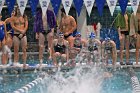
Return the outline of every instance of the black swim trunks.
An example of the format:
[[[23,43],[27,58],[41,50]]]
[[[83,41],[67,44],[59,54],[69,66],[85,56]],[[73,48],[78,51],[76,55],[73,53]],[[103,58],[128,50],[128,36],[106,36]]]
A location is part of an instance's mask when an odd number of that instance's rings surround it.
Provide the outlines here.
[[[140,35],[140,31],[138,31],[139,36]]]
[[[128,35],[129,35],[129,31],[121,31],[121,34]]]
[[[19,37],[20,34],[15,34],[13,35],[19,38],[20,39],[21,39],[25,36],[27,35],[25,34],[23,34],[22,38],[20,38]]]
[[[72,33],[70,33],[70,34],[66,36],[64,35],[65,40],[66,39],[70,36],[72,36]]]

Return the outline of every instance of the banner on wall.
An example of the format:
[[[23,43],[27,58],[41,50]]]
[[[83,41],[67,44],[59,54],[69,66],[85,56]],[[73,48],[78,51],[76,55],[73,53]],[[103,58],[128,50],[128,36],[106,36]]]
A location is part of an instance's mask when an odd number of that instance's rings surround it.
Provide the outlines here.
[[[117,3],[117,0],[107,0],[107,2],[111,15],[112,17]]]
[[[27,4],[27,0],[17,0],[17,3],[19,7],[21,15],[23,16],[24,12],[25,9]]]
[[[122,13],[123,14],[125,14],[126,9],[128,2],[128,0],[118,0]]]
[[[51,2],[55,15],[57,15],[60,7],[61,1],[62,0],[51,0]]]
[[[9,13],[11,14],[14,8],[14,7],[16,0],[6,0],[6,2],[8,9]]]
[[[104,5],[105,5],[106,0],[95,0],[98,11],[100,16],[102,16],[103,10]]]
[[[0,15],[1,13],[5,0],[0,0]]]
[[[66,15],[68,15],[70,8],[72,4],[73,0],[62,0],[62,3],[66,13]]]
[[[89,16],[90,16],[92,10],[95,0],[84,0],[84,3]]]
[[[39,0],[42,11],[43,16],[47,15],[46,14],[46,12],[50,2],[50,0]]]
[[[83,4],[83,0],[73,0],[76,10],[78,14],[78,16],[79,16],[82,9]]]
[[[131,5],[134,13],[136,15],[137,10],[139,5],[140,0],[130,0]]]
[[[32,15],[34,16],[36,13],[36,11],[39,0],[29,0],[30,8],[31,6]]]

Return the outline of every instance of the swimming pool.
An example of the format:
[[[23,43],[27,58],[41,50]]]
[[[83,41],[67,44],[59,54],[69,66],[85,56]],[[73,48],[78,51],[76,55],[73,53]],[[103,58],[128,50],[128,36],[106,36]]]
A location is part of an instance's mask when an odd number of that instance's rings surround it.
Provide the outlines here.
[[[58,78],[59,78],[57,81],[51,78],[46,77],[42,84],[39,84],[31,89],[30,89],[28,93],[92,93],[97,89],[97,92],[94,93],[132,93],[132,86],[130,76],[127,71],[126,69],[120,68],[115,71],[112,72],[113,76],[108,78],[102,79],[99,86],[96,85],[99,85],[95,83],[97,83],[96,80],[92,80],[93,79],[88,77],[93,77],[94,79],[96,75],[94,76],[92,76],[91,72],[87,75],[78,77],[79,79],[87,78],[83,80],[85,80],[85,82],[79,81],[81,83],[74,82],[72,85],[72,86],[76,86],[74,84],[76,84],[77,89],[74,88],[76,87],[71,87],[71,85],[70,83],[69,85],[69,79],[67,78],[65,78],[61,76],[62,80],[60,78],[60,76],[57,76],[53,75]],[[16,90],[24,86],[30,82],[38,78],[38,72],[34,71],[36,70],[26,71],[18,70],[18,73],[16,69],[5,74],[0,73],[0,93],[11,93]],[[28,56],[28,61],[26,62],[30,65],[35,66],[37,63],[38,65],[38,60],[36,60],[36,59],[38,55],[31,55],[33,56]],[[139,69],[135,69],[136,75],[140,81],[140,71]],[[72,72],[72,76],[71,75],[67,74],[68,72],[66,71],[64,71],[66,74],[64,75],[69,75],[68,77],[77,78],[77,77],[71,77],[76,74]],[[64,80],[64,81],[68,83],[67,86],[68,86],[71,88],[68,88],[60,82]],[[94,75],[96,71],[97,72],[101,75],[100,71],[98,70],[92,72]],[[44,63],[48,62],[46,61],[48,60],[44,60]],[[70,91],[70,89],[73,89],[74,91]],[[66,88],[67,92],[66,92],[65,89],[62,88]],[[59,84],[58,85],[58,81],[60,81]],[[91,80],[91,81],[87,81],[87,80]],[[78,91],[75,92],[75,90],[76,90]],[[92,84],[90,83],[93,82]],[[57,87],[60,86],[62,87]],[[71,72],[70,70],[69,72]],[[79,86],[81,87],[78,87]]]
[[[84,71],[83,69],[81,72],[80,70],[80,75],[77,75],[79,72],[77,74],[77,70],[76,72],[63,72],[56,75],[51,75],[51,77],[45,77],[41,84],[39,84],[31,89],[30,89],[28,93],[94,93],[92,92],[97,93],[132,93],[132,86],[130,76],[127,71],[126,69],[117,69],[116,71],[112,71],[113,75],[114,76],[102,79],[99,79],[99,83],[98,80],[94,80],[97,79],[102,73],[102,71],[99,72],[99,73],[93,72],[89,71],[88,73],[86,70],[86,68],[84,73],[83,71]],[[16,75],[16,81],[20,83],[15,83],[17,82],[13,81],[8,82],[7,80],[7,85],[8,87],[5,86],[5,91],[3,90],[5,92],[0,92],[1,93],[10,93],[19,88],[30,82],[36,78],[37,78],[37,75],[34,75],[30,73],[28,74],[23,74],[17,78],[17,76]],[[140,80],[140,72],[137,71],[136,74]],[[8,80],[13,80],[14,77],[15,79],[15,76],[12,78],[10,75]],[[11,89],[11,90],[8,89],[12,88]],[[86,73],[85,75],[85,71]],[[94,74],[96,75],[93,75]],[[70,76],[67,76],[68,75]],[[20,79],[21,78],[23,79]]]

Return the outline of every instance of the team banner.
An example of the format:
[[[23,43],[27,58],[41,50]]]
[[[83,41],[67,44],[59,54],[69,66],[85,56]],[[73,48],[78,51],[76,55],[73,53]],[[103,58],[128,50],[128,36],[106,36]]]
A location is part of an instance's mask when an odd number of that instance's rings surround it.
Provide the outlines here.
[[[84,0],[84,3],[87,10],[89,17],[90,15],[92,10],[95,0]]]
[[[78,16],[79,16],[82,9],[83,4],[83,0],[73,0],[76,10],[78,14]]]
[[[62,3],[64,7],[66,14],[67,15],[68,15],[70,8],[72,4],[72,1],[74,0],[62,0]]]
[[[11,14],[14,8],[14,7],[16,0],[6,0],[6,2],[8,9],[9,13]]]
[[[125,14],[126,9],[128,2],[128,0],[118,0],[122,13],[123,14]]]
[[[60,7],[61,1],[62,0],[51,0],[52,5],[55,15],[57,15]]]
[[[36,11],[39,0],[29,0],[29,2],[31,9],[33,17],[35,14],[36,16]]]
[[[131,5],[134,13],[136,15],[137,10],[139,5],[140,0],[130,0]]]
[[[105,4],[106,0],[95,0],[95,2],[97,6],[98,11],[100,16],[102,16],[104,4]]]
[[[47,15],[46,14],[46,12],[50,2],[50,0],[39,0],[42,11],[43,16]]]
[[[27,0],[17,0],[17,3],[19,7],[21,14],[22,16],[24,14],[24,10],[25,10],[27,4]]]
[[[111,14],[112,17],[117,3],[117,0],[106,0]]]
[[[5,0],[0,0],[0,13],[1,13],[3,5],[4,5]]]

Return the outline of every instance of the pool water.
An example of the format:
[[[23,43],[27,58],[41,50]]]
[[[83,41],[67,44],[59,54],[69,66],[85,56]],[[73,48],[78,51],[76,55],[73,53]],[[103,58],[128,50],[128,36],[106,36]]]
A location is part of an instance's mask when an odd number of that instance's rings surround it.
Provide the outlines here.
[[[42,90],[43,91],[39,93],[131,93],[132,93],[132,89],[131,80],[129,75],[128,72],[122,69],[118,70],[114,72],[113,73],[113,77],[106,78],[102,80],[101,79],[102,83],[100,82],[98,82],[102,84],[97,85],[99,84],[95,81],[97,80],[91,80],[91,78],[95,78],[94,76],[90,75],[90,74],[86,76],[86,74],[83,78],[83,76],[78,77],[78,80],[80,77],[80,79],[77,84],[77,80],[75,76],[74,79],[76,79],[76,80],[72,80],[72,81],[68,79],[63,79],[65,78],[57,76],[60,80],[59,82],[55,82],[55,80],[51,80],[50,78],[45,81],[44,82],[40,87],[43,86]],[[32,88],[34,89],[31,89],[29,93],[37,93],[39,92],[32,91],[36,88]],[[67,82],[66,84],[61,81]],[[72,92],[72,90],[76,91],[77,92]],[[84,81],[80,81],[81,80],[82,80]],[[75,83],[70,83],[73,82]],[[80,84],[78,83],[80,82]],[[98,76],[97,77],[98,79]],[[66,87],[67,86],[69,87]]]
[[[30,89],[28,93],[73,93],[68,90],[71,88],[68,88],[67,89],[66,84],[68,86],[72,88],[71,89],[75,90],[75,87],[77,87],[77,92],[72,92],[75,93],[113,93],[132,93],[132,88],[130,76],[127,71],[125,68],[125,70],[120,68],[115,71],[111,71],[111,73],[114,75],[111,77],[102,79],[99,83],[100,83],[99,86],[97,80],[95,80],[97,75],[97,78],[101,75],[103,71],[100,71],[100,69],[92,70],[88,72],[87,73],[85,69],[78,72],[64,72],[59,75],[53,75],[58,78],[60,82],[56,81],[56,80],[49,78],[46,77],[44,81],[40,84],[37,86],[35,86],[31,89]],[[22,72],[22,71],[19,73],[15,71],[12,71],[12,72],[4,74],[1,73],[0,76],[0,93],[11,93],[16,90],[22,87],[30,82],[34,80],[38,77],[38,73],[40,72],[32,71]],[[140,79],[140,70],[135,70],[136,74],[136,76],[138,76],[139,81]],[[71,84],[71,81],[67,78],[64,77],[69,77],[75,80],[72,80],[72,82],[75,82]],[[66,83],[64,86],[61,82],[63,79]],[[80,73],[82,73],[82,75],[76,76]],[[66,88],[67,92],[66,92],[64,88]],[[94,91],[96,90],[97,92]],[[78,82],[77,80],[78,78]],[[50,92],[51,91],[53,92]]]
[[[105,79],[103,82],[102,87],[101,93],[132,93],[132,88],[130,76],[128,73],[129,72],[123,71],[121,70],[123,69],[120,70],[113,73],[113,77]]]
[[[9,73],[3,74],[0,75],[0,93],[11,93],[16,90],[22,87],[32,81],[37,78],[37,75],[34,73],[26,73],[28,72],[24,73],[18,73],[17,71],[13,71],[13,73]]]

